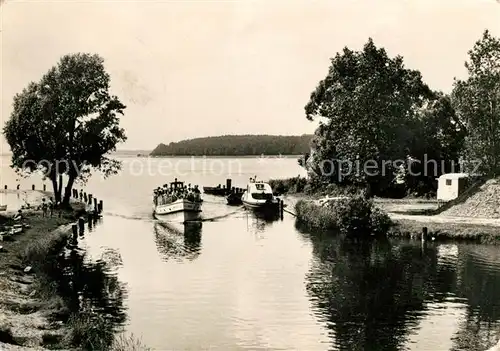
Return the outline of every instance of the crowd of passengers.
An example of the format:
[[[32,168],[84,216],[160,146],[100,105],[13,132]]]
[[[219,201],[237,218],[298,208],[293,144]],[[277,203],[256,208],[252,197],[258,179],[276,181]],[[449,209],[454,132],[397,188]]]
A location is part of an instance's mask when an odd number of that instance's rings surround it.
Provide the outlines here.
[[[160,205],[176,201],[176,200],[184,198],[191,201],[201,201],[200,191],[197,185],[191,188],[191,184],[182,186],[177,186],[175,187],[171,184],[170,186],[166,184],[162,187],[159,187],[154,190],[154,205]]]

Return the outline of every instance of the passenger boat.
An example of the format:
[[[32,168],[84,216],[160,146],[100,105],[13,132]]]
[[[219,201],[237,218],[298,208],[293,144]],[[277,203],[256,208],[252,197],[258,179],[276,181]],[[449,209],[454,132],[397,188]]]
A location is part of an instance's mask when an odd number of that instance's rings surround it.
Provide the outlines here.
[[[153,200],[153,214],[155,218],[163,221],[177,223],[186,223],[192,221],[198,221],[201,219],[202,205],[202,200],[197,186],[192,188],[184,185],[184,182],[178,181],[176,177],[175,181],[170,183],[169,187],[167,183],[162,187],[155,189]]]
[[[274,196],[271,186],[269,184],[262,181],[257,181],[256,178],[251,178],[244,193],[243,194],[241,199],[244,206],[249,209],[271,211],[275,211],[279,210],[280,200]]]
[[[7,209],[7,205],[0,205],[0,212],[8,210]]]

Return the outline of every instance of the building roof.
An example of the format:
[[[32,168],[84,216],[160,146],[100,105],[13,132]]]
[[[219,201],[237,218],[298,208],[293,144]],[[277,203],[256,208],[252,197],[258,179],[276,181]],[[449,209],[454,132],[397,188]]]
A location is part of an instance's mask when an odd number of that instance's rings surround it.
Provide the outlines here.
[[[441,179],[455,179],[468,178],[469,176],[469,174],[465,173],[446,173],[448,174],[443,174],[438,178]]]

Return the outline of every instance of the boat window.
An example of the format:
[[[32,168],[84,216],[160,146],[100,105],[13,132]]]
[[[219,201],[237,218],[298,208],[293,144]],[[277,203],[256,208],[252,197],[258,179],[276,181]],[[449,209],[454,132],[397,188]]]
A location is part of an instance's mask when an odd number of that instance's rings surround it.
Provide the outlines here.
[[[258,190],[265,190],[264,184],[256,184],[257,191]]]
[[[271,200],[273,196],[272,194],[266,193],[252,193],[252,197],[257,200]]]

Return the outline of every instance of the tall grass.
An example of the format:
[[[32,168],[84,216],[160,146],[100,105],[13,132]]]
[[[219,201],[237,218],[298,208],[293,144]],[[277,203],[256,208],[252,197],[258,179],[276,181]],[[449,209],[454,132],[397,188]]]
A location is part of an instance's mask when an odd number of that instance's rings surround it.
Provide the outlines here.
[[[299,176],[297,177],[282,179],[273,179],[269,180],[269,184],[275,193],[281,194],[292,193],[299,193],[304,192],[305,188],[307,184],[307,179]]]
[[[349,198],[332,201],[323,205],[319,205],[312,202],[302,200],[297,202],[295,209],[298,221],[302,224],[311,229],[320,230],[333,230],[351,237],[363,237],[377,235],[386,235],[394,224],[387,214],[381,210],[375,207],[372,201],[360,196],[355,196]]]
[[[142,340],[136,337],[132,334],[128,335],[121,334],[115,338],[111,346],[110,351],[150,351],[151,349],[145,346],[142,342]]]

